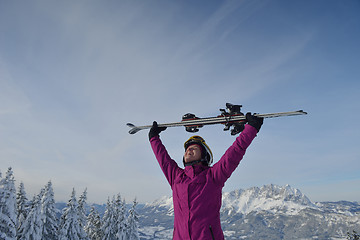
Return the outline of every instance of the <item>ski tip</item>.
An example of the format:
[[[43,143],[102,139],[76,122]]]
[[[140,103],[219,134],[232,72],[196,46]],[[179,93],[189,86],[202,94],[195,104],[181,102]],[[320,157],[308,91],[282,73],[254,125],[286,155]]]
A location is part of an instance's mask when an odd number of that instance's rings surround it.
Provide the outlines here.
[[[141,130],[142,129],[136,128],[132,128],[134,129],[129,130],[129,134],[134,134]]]
[[[305,115],[308,114],[308,113],[302,110],[299,110],[298,112]]]
[[[129,130],[129,134],[134,134],[141,130],[141,129],[137,127],[133,124],[131,123],[127,123],[126,125],[132,129]]]

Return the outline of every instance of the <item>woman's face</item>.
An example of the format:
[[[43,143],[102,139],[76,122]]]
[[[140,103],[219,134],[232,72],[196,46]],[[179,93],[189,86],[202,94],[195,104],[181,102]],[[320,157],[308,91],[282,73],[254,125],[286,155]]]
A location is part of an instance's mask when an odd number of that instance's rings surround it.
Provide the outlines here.
[[[191,144],[186,150],[184,155],[184,159],[185,163],[189,163],[195,161],[200,160],[202,155],[201,147],[197,144]]]

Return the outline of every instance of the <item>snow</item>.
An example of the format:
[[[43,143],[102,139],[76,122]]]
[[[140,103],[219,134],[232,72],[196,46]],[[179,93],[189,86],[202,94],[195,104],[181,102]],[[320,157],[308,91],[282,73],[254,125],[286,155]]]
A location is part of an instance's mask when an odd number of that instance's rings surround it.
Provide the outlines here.
[[[144,206],[147,207],[153,207],[151,206],[162,207],[169,208],[169,209],[173,207],[173,199],[172,197],[164,196],[160,198],[151,203],[148,203]]]
[[[225,237],[229,237],[233,236],[236,232],[234,231],[224,231],[223,233]]]
[[[139,228],[139,233],[140,231],[143,235],[142,234],[141,239],[148,239],[165,240],[172,239],[173,234],[173,230],[171,229],[165,229],[164,227],[158,226],[150,226],[152,227],[147,227]]]
[[[311,207],[313,208],[317,208],[310,200],[297,189],[292,189],[289,185],[283,186],[272,185],[266,185],[260,188],[256,187],[251,188],[246,190],[236,190],[231,192],[223,193],[222,204],[222,210],[226,210],[228,214],[239,213],[245,214],[249,214],[250,212],[267,211],[274,213],[281,211],[285,211],[289,215],[294,215],[296,214],[305,208]]]
[[[0,173],[0,230],[1,230],[0,234],[0,238],[9,240],[16,239],[17,212],[16,205],[16,193],[12,168],[10,167],[6,173],[5,177],[3,180]]]
[[[164,196],[160,198],[151,203],[148,203],[144,206],[147,207],[152,207],[159,208],[157,207],[168,209],[167,215],[170,216],[174,216],[173,199],[172,197]]]

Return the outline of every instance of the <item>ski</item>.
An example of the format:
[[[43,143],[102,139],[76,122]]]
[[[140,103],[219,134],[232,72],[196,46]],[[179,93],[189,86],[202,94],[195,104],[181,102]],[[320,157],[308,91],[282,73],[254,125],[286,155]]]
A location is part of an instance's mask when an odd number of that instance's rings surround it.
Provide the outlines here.
[[[174,122],[170,123],[158,124],[159,127],[173,127],[184,126],[188,132],[197,132],[199,128],[203,127],[205,125],[222,124],[226,125],[225,126],[224,130],[229,130],[232,126],[231,134],[234,135],[242,131],[246,122],[246,118],[244,114],[240,112],[241,105],[234,105],[227,102],[227,111],[224,109],[220,109],[221,115],[215,117],[211,117],[201,118],[197,117],[193,114],[189,113],[185,114],[180,122]],[[254,114],[256,116],[264,118],[270,118],[301,115],[306,115],[307,113],[302,110],[296,110],[298,111],[280,112],[276,113]],[[129,131],[130,134],[134,134],[143,129],[148,129],[152,127],[152,125],[137,126],[131,123],[127,123],[127,126],[131,128]]]

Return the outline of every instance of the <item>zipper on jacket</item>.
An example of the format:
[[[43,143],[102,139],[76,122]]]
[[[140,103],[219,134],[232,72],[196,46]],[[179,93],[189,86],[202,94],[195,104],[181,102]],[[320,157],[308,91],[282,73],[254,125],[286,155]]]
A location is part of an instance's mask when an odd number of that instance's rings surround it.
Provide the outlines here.
[[[216,240],[215,239],[213,232],[212,227],[210,224],[209,229],[211,234],[212,240]]]

